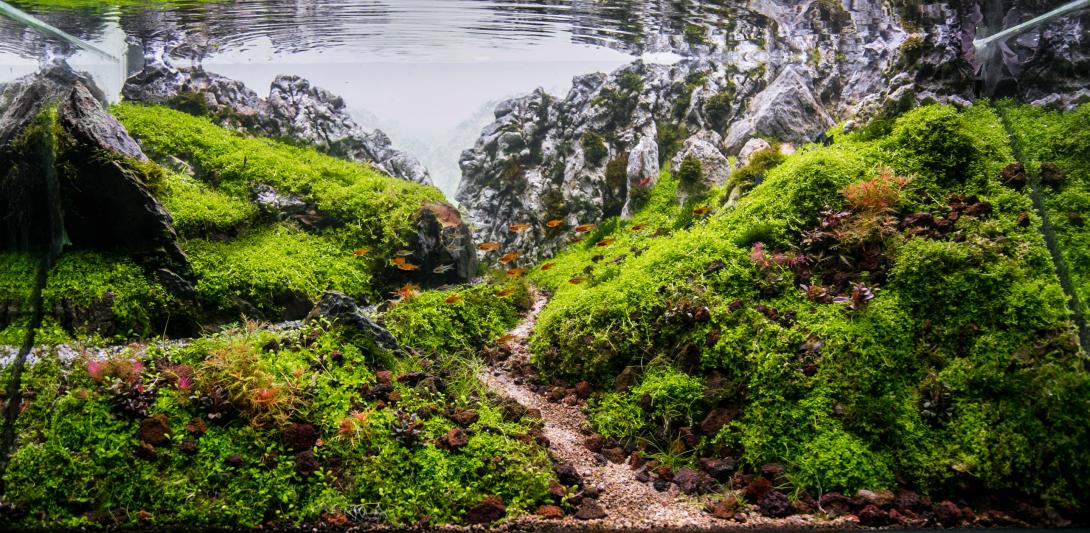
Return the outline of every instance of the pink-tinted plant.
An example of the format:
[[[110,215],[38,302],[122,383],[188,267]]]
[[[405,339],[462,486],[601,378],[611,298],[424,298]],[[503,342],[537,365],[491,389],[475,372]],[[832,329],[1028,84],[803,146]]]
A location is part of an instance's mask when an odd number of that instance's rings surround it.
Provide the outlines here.
[[[100,383],[106,376],[107,362],[102,359],[89,359],[86,364],[86,369],[91,378]]]

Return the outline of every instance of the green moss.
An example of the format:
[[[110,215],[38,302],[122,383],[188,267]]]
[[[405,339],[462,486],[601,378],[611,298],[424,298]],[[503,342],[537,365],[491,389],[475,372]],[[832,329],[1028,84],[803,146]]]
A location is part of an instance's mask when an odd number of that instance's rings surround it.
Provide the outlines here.
[[[262,310],[278,312],[283,298],[298,293],[314,299],[327,290],[336,290],[357,296],[374,296],[374,289],[371,285],[371,260],[357,257],[344,251],[328,238],[305,233],[288,225],[279,225],[268,228],[258,229],[231,241],[223,242],[193,239],[185,243],[185,250],[191,261],[198,280],[196,287],[199,300],[222,309],[235,309],[237,298],[243,298]]]
[[[446,291],[428,291],[399,303],[387,312],[385,318],[388,327],[403,344],[426,354],[443,354],[472,352],[493,341],[514,326],[518,319],[520,307],[525,308],[529,297],[526,284],[515,284],[516,293],[506,298],[497,297],[495,293],[498,289],[490,285],[480,285],[469,289]]]
[[[190,162],[198,170],[198,178],[237,198],[247,198],[254,183],[262,183],[312,201],[320,212],[334,218],[339,224],[336,234],[348,250],[366,246],[381,255],[391,253],[402,244],[413,217],[425,201],[443,201],[442,194],[436,189],[385,176],[365,165],[340,160],[308,148],[296,147],[265,139],[247,137],[214,125],[207,119],[160,107],[150,107],[133,104],[121,104],[111,109],[126,127],[151,153],[175,155]]]
[[[601,163],[608,155],[608,149],[603,138],[600,134],[591,131],[586,133],[581,137],[580,141],[584,151],[586,161],[595,165]]]
[[[690,154],[685,157],[681,162],[678,169],[677,176],[680,184],[690,188],[698,185],[703,182],[703,169],[700,160]]]
[[[647,206],[629,221],[604,221],[589,239],[614,238],[611,245],[578,244],[548,261],[556,265],[533,278],[554,295],[540,316],[529,344],[545,378],[571,382],[584,379],[608,385],[625,368],[673,367],[702,387],[701,399],[676,424],[699,420],[713,408],[736,409],[738,415],[714,435],[705,435],[693,449],[678,448],[679,431],[663,431],[664,423],[632,392],[607,394],[592,410],[592,422],[604,434],[649,441],[674,464],[707,454],[731,455],[750,467],[781,461],[796,489],[822,492],[890,488],[896,484],[948,498],[968,483],[986,490],[1042,495],[1054,505],[1069,505],[1086,487],[1090,386],[1051,259],[1037,228],[1019,221],[1033,208],[1028,197],[999,185],[998,171],[1012,160],[1012,151],[994,110],[983,103],[966,112],[937,106],[918,109],[892,121],[886,133],[844,136],[828,147],[809,146],[786,158],[768,156],[763,180],[731,208],[698,218],[655,201],[672,178],[662,180]],[[860,278],[875,296],[849,308],[850,298],[808,299],[800,284],[825,284],[860,260],[841,247],[825,258],[813,242],[850,235],[875,235],[870,253],[881,261]],[[899,223],[920,210],[944,218],[961,193],[990,208],[959,216],[948,231],[914,233]],[[846,196],[875,187],[883,167],[912,178],[894,202],[871,205]],[[838,226],[836,213],[846,213],[854,226]],[[1078,209],[1081,197],[1059,195]]]
[[[256,206],[249,201],[227,194],[208,185],[182,174],[170,174],[162,187],[163,191],[160,196],[164,206],[172,216],[175,228],[179,235],[184,238],[235,234],[255,219],[258,213]]]
[[[226,334],[159,349],[135,347],[104,360],[94,355],[67,362],[48,350],[26,373],[23,390],[35,392],[17,421],[18,444],[6,476],[6,498],[29,512],[14,526],[47,528],[89,526],[153,527],[175,525],[190,527],[248,527],[333,521],[346,514],[398,526],[428,519],[435,524],[462,522],[468,509],[489,494],[503,498],[512,514],[531,509],[548,499],[548,485],[555,479],[543,448],[516,437],[527,434],[531,420],[511,420],[496,403],[469,401],[453,383],[442,390],[418,388],[395,381],[393,388],[401,397],[382,408],[363,392],[376,383],[369,348],[352,344],[337,331],[320,327],[275,333],[250,324]],[[411,412],[439,413],[445,405],[476,409],[480,420],[469,427],[468,445],[454,450],[436,444],[455,423],[441,414],[422,416],[410,439],[400,428]],[[132,415],[131,408],[146,409],[146,415],[167,417],[170,439],[149,450],[136,439],[143,414]],[[281,413],[287,421],[312,423],[321,442],[307,449],[292,449],[273,413]],[[231,406],[206,400],[220,387],[230,388]],[[314,454],[316,472],[300,471],[298,453]],[[205,421],[205,432],[186,428],[197,416]],[[420,367],[409,361],[401,361],[397,373]],[[138,397],[129,393],[138,387],[147,394]]]

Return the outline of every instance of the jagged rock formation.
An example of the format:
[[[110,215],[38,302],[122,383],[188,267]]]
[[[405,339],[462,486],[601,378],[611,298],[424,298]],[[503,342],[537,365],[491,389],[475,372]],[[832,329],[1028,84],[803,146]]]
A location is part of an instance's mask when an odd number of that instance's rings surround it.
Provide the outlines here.
[[[687,39],[661,37],[646,45],[648,50],[670,50],[686,58],[673,66],[633,64],[608,75],[578,76],[563,99],[540,91],[499,104],[494,123],[486,127],[476,145],[462,155],[463,179],[457,197],[476,227],[478,240],[498,241],[533,258],[551,254],[564,245],[569,234],[545,228],[541,223],[558,217],[572,225],[630,213],[656,180],[659,166],[671,160],[675,168],[691,152],[708,170],[692,187],[679,187],[679,201],[684,201],[727,179],[722,162],[757,137],[797,144],[812,141],[840,120],[849,128],[888,109],[931,100],[968,106],[978,91],[1067,107],[1090,96],[1085,85],[1090,76],[1090,43],[1083,39],[1088,17],[1070,17],[1041,28],[1003,45],[999,54],[977,57],[971,40],[1055,7],[1055,2],[1035,2],[1030,6],[1006,2],[961,1],[919,6],[875,0],[847,3],[816,1],[757,0],[733,11],[730,25],[709,24],[686,32]],[[530,232],[516,234],[507,229],[513,223],[534,223]],[[1074,74],[1057,80],[1057,71]]]
[[[0,99],[7,104],[4,116],[0,118],[0,143],[3,147],[5,164],[16,170],[4,176],[0,190],[7,201],[0,206],[1,248],[41,251],[56,255],[62,246],[116,251],[132,255],[159,275],[185,284],[183,278],[191,275],[188,261],[178,245],[170,215],[148,189],[138,164],[148,160],[139,146],[87,87],[86,80],[63,64],[51,68],[41,75],[26,78],[8,85]],[[57,105],[56,124],[60,132],[60,139],[54,139],[54,124],[50,108]]]
[[[143,70],[128,80],[123,91],[124,98],[133,101],[170,106],[185,110],[212,114],[218,123],[244,129],[256,134],[274,137],[288,137],[312,144],[325,152],[351,160],[370,163],[389,175],[418,183],[431,184],[430,174],[415,157],[394,148],[389,138],[380,129],[368,133],[352,119],[343,99],[296,76],[278,76],[272,83],[268,98],[263,99],[240,82],[206,71],[199,67],[176,67],[153,59]]]

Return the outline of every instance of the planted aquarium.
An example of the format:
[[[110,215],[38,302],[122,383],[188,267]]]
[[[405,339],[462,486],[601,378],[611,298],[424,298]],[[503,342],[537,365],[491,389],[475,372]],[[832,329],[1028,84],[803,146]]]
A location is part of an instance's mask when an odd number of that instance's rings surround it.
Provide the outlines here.
[[[1011,528],[1090,527],[1090,106],[1090,1],[1084,0],[680,0],[7,0],[0,10],[0,530],[443,530],[590,531]]]

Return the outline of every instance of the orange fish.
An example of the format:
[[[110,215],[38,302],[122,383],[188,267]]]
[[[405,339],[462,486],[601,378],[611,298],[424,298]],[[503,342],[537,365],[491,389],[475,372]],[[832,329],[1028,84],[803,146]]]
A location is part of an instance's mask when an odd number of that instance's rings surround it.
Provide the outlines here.
[[[522,223],[514,224],[509,225],[509,231],[516,233],[520,233],[528,230],[531,226],[530,224]]]
[[[583,233],[591,230],[597,225],[593,224],[580,224],[574,228],[574,231],[578,233]]]
[[[577,285],[585,281],[585,279],[581,277],[574,277],[568,280],[569,284]]]
[[[486,242],[478,245],[478,250],[483,251],[494,251],[500,249],[500,244],[497,242]]]
[[[513,288],[506,288],[496,292],[495,295],[500,298],[505,298],[511,296],[515,292]]]
[[[572,237],[567,240],[568,243],[573,244],[580,242],[584,239],[580,237]]]
[[[604,238],[596,243],[596,246],[601,247],[609,246],[610,245],[614,243],[616,239],[614,238]]]
[[[401,265],[406,264],[407,260],[403,257],[395,257],[390,261],[395,265]]]
[[[457,293],[446,298],[444,301],[445,304],[454,304],[459,302],[463,300],[462,296],[458,295]]]
[[[396,292],[399,297],[403,299],[407,299],[412,297],[416,295],[418,291],[419,287],[411,283],[407,283],[398,289]]]
[[[638,232],[643,230],[647,228],[649,224],[645,223],[641,223],[632,226],[631,230],[634,231]]]
[[[556,264],[553,262],[549,262],[542,264],[540,268],[543,271],[547,271],[555,267]]]
[[[513,261],[521,255],[519,252],[509,252],[501,257],[498,261],[502,264],[506,264]]]
[[[403,271],[414,271],[419,269],[418,265],[414,265],[406,262],[395,263],[397,268]]]
[[[496,344],[506,344],[516,339],[516,336],[508,334],[500,337],[496,340]]]
[[[701,207],[693,209],[693,214],[697,215],[698,216],[703,216],[709,213],[710,213],[711,209],[707,207]]]
[[[506,271],[507,276],[512,277],[519,277],[523,275],[526,271],[526,270],[522,268],[511,268]]]
[[[359,248],[355,250],[351,253],[356,257],[360,257],[367,254],[370,250],[367,248]]]
[[[561,219],[551,219],[544,224],[548,228],[555,228],[560,226],[564,224],[564,221]]]
[[[651,182],[654,178],[654,176],[647,176],[634,184],[638,187],[647,187]]]

